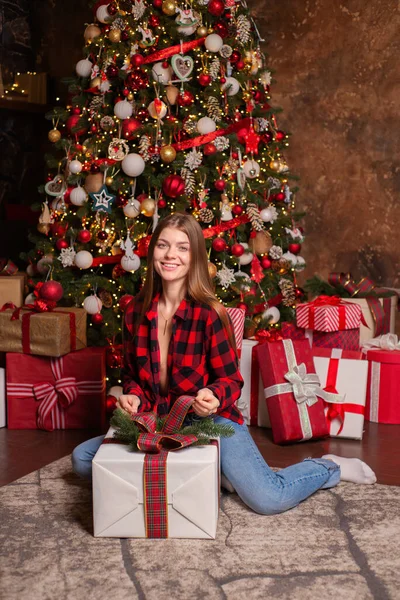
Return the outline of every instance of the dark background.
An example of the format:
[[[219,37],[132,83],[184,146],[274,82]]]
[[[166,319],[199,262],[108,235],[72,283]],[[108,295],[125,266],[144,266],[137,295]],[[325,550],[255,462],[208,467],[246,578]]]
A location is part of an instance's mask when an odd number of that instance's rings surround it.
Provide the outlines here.
[[[276,83],[272,87],[272,103],[285,109],[278,117],[279,127],[292,134],[290,147],[286,156],[292,171],[300,176],[300,189],[296,206],[307,211],[305,226],[307,238],[302,252],[307,262],[305,277],[317,272],[325,277],[330,270],[351,271],[355,277],[367,275],[388,286],[400,287],[398,268],[398,241],[400,170],[399,104],[400,100],[400,9],[398,0],[343,0],[338,3],[327,0],[248,0],[265,42],[263,46],[270,56],[270,67],[275,70]],[[49,106],[54,105],[56,96],[67,97],[59,79],[73,74],[75,64],[82,56],[84,24],[92,21],[92,13],[85,0],[17,0],[11,1],[0,0],[0,61],[4,81],[14,72],[35,69],[49,74]],[[46,177],[44,153],[50,149],[46,134],[52,125],[43,118],[48,107],[17,107],[0,100],[0,254],[15,257],[26,245],[27,207],[38,198],[37,187]]]

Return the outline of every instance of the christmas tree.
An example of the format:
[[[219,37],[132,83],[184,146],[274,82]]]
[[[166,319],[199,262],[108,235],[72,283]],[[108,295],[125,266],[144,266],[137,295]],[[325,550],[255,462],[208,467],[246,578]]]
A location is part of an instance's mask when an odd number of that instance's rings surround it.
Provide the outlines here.
[[[173,0],[116,0],[93,3],[94,22],[85,28],[83,58],[75,65],[76,77],[68,81],[71,102],[65,109],[58,107],[47,116],[54,123],[48,137],[54,144],[54,155],[46,157],[50,175],[43,188],[42,209],[28,270],[34,282],[51,279],[36,289],[36,296],[48,302],[61,300],[61,304],[83,306],[91,316],[88,330],[89,344],[120,344],[122,313],[127,302],[139,289],[146,274],[147,245],[158,221],[173,211],[187,211],[195,216],[201,224],[209,254],[209,272],[214,281],[217,295],[225,305],[247,308],[246,332],[249,337],[258,329],[278,327],[281,320],[292,320],[294,302],[301,293],[296,284],[296,272],[305,266],[299,254],[303,237],[294,209],[294,191],[284,153],[289,136],[278,127],[269,92],[271,77],[261,45],[263,41],[244,0],[194,0],[190,3]],[[108,366],[118,367],[119,360],[116,352]]]

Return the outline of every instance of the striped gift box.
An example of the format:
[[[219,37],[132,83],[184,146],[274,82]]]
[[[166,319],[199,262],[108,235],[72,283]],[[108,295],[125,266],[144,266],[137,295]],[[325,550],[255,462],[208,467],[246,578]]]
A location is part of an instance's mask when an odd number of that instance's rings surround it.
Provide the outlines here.
[[[361,323],[362,315],[361,307],[355,304],[341,302],[335,305],[318,305],[312,303],[307,303],[299,304],[296,309],[296,322],[298,327],[306,329],[311,329],[315,331],[331,332],[349,329],[358,329]]]
[[[227,307],[227,311],[233,325],[236,344],[237,349],[239,357],[240,357],[242,347],[244,330],[245,316],[245,311],[240,308]]]

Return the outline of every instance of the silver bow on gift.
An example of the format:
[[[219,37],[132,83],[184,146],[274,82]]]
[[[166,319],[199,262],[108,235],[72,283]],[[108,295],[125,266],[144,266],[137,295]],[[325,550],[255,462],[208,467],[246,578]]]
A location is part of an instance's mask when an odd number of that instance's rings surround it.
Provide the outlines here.
[[[362,348],[364,353],[372,349],[379,349],[391,351],[400,350],[400,342],[397,335],[392,333],[388,333],[369,340],[364,343]]]
[[[292,370],[285,374],[285,379],[289,382],[292,387],[292,390],[297,403],[300,404],[305,402],[310,407],[318,401],[317,392],[321,391],[318,375],[314,374],[307,374],[305,363],[301,363],[300,365],[296,365]]]

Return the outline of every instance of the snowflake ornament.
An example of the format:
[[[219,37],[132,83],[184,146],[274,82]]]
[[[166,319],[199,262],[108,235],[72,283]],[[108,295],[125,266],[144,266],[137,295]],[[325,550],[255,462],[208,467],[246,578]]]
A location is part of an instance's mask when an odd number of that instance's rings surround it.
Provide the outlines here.
[[[203,154],[195,149],[194,147],[186,156],[184,166],[188,168],[192,171],[196,169],[200,166],[202,162]]]
[[[272,177],[268,177],[267,182],[269,186],[270,189],[280,189],[281,185],[281,181],[277,178]]]
[[[260,81],[263,86],[269,86],[271,83],[271,73],[267,70],[262,72],[260,77]]]
[[[129,147],[128,143],[124,140],[117,138],[113,138],[108,147],[108,158],[113,159],[119,161],[123,160],[129,153]]]
[[[276,245],[274,245],[270,248],[269,253],[269,255],[271,259],[275,260],[279,260],[282,256],[283,255],[283,251],[281,247]]]
[[[235,274],[233,269],[229,269],[224,263],[224,266],[217,272],[216,276],[219,280],[220,283],[223,288],[227,288],[233,283],[236,281]]]
[[[229,140],[228,138],[224,136],[219,136],[214,142],[214,144],[218,151],[222,152],[223,151],[228,148],[229,148],[230,144]]]
[[[259,132],[263,132],[268,130],[269,125],[269,121],[267,119],[260,117],[255,119],[258,125],[258,128]]]
[[[63,267],[64,268],[72,266],[75,264],[75,259],[76,253],[72,245],[68,248],[65,248],[61,249],[59,258],[58,259],[61,263]]]
[[[145,3],[140,0],[134,0],[131,13],[132,11],[133,19],[136,20],[140,20],[143,15],[146,9],[146,7]]]

